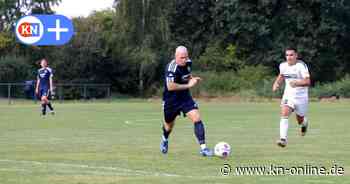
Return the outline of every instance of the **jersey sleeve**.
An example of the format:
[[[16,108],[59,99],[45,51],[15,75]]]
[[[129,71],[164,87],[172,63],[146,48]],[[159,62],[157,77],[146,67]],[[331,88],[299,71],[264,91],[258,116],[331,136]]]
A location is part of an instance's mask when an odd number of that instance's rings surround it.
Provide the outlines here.
[[[170,63],[166,68],[165,73],[166,83],[173,82],[175,82],[176,73],[177,65],[174,63]]]
[[[175,73],[170,71],[167,71],[166,74],[166,80],[167,84],[169,82],[174,82],[175,80]]]
[[[281,64],[283,64],[282,62],[279,66],[279,75],[282,75],[283,73],[283,65]]]
[[[53,77],[53,70],[51,68],[47,68],[48,72],[49,70],[50,76],[51,77]]]
[[[40,80],[39,73],[40,75],[40,70],[37,70],[36,77],[37,80]]]
[[[300,70],[302,78],[306,78],[310,77],[309,71],[307,65],[304,63],[303,62],[300,66]]]

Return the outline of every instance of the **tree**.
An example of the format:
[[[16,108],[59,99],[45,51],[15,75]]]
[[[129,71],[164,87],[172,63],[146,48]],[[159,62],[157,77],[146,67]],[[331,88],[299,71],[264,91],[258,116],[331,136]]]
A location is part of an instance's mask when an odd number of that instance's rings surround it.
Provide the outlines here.
[[[21,16],[30,14],[34,13],[51,14],[53,13],[53,10],[50,8],[54,5],[58,5],[61,1],[62,0],[1,0],[0,3],[0,31],[9,31],[14,24]]]
[[[291,45],[297,47],[302,57],[310,66],[314,81],[324,81],[335,80],[349,72],[348,64],[344,60],[349,57],[348,51],[349,47],[343,44],[349,41],[349,10],[350,6],[348,2],[341,0],[312,0],[308,1],[296,0],[237,0],[231,1],[218,1],[214,12],[214,16],[219,25],[223,25],[220,34],[227,35],[224,39],[228,44],[233,42],[237,47],[237,55],[249,65],[262,64],[276,68],[283,58],[283,52],[286,47]],[[323,75],[326,71],[328,75]]]
[[[128,0],[121,0],[117,2],[116,11],[116,16],[113,28],[114,33],[110,42],[110,49],[111,47],[113,57],[121,57],[126,61],[133,64],[137,72],[138,90],[140,95],[144,95],[145,88],[150,86],[154,82],[154,78],[156,74],[154,70],[157,66],[156,62],[160,61],[161,52],[167,51],[170,34],[167,16],[168,14],[168,10],[171,6],[171,1],[165,0],[142,0],[138,1]]]
[[[214,22],[213,16],[211,11],[215,6],[215,0],[177,0],[172,2],[174,2],[174,6],[169,17],[170,21],[170,27],[172,34],[172,38],[177,45],[184,45],[191,50],[191,55],[195,58],[201,55],[206,47],[208,42],[212,39],[212,26]]]

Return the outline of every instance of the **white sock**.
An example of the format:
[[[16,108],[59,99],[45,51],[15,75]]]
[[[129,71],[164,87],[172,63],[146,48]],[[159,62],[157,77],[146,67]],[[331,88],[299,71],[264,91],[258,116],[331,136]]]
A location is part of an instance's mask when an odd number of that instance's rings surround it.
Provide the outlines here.
[[[287,139],[288,125],[289,127],[288,120],[287,118],[281,118],[280,123],[280,138],[283,139]]]
[[[200,145],[201,149],[205,149],[206,148],[206,144],[202,144]]]

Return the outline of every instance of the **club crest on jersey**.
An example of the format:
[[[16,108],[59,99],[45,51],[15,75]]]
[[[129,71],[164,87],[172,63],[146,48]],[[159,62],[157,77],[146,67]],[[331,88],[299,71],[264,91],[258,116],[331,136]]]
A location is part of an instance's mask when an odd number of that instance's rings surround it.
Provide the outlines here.
[[[190,76],[189,74],[187,75],[183,75],[182,78],[183,81],[188,81]]]

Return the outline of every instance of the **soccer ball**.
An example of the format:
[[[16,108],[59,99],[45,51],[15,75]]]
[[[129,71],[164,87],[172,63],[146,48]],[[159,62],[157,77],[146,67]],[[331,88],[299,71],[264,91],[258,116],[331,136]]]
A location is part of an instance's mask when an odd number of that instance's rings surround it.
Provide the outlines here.
[[[229,156],[231,152],[231,148],[229,144],[225,142],[220,142],[216,144],[214,150],[214,154],[219,157],[225,158]]]

